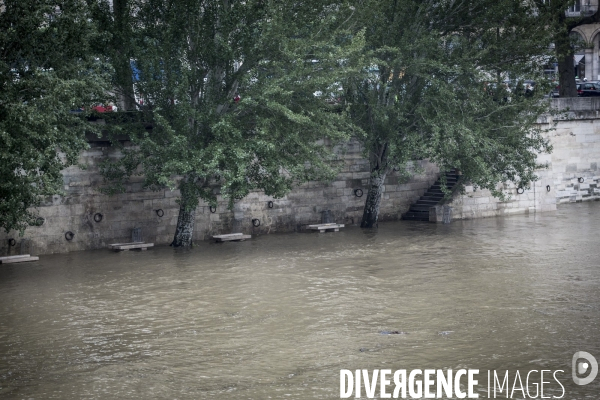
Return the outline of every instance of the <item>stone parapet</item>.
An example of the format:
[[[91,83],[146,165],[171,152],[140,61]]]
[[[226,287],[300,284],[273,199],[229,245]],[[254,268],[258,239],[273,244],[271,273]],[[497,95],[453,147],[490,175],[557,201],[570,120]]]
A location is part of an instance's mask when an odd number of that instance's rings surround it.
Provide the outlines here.
[[[595,111],[600,110],[600,97],[574,97],[570,98],[555,98],[551,99],[551,107],[556,110],[561,110],[582,111]]]

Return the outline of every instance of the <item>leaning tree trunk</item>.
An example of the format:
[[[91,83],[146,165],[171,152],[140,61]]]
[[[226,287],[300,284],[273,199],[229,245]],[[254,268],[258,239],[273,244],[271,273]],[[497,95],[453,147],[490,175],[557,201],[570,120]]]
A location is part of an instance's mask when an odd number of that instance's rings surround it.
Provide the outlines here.
[[[386,177],[386,171],[375,170],[371,172],[369,185],[370,184],[365,204],[362,221],[361,222],[361,228],[372,228],[377,226],[379,212],[381,201],[383,185]]]
[[[192,247],[192,239],[194,226],[195,216],[195,207],[192,209],[187,209],[184,199],[186,198],[182,196],[180,205],[180,209],[175,233],[173,241],[170,246],[179,247]]]

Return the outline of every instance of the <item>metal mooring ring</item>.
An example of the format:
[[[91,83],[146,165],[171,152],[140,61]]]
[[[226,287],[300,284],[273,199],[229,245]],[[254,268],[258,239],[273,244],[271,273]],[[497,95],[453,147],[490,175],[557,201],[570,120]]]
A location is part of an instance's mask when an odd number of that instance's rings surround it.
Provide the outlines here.
[[[39,218],[36,218],[35,223],[36,226],[42,226],[45,222],[45,218],[41,217],[37,217]]]
[[[16,240],[14,238],[10,238],[9,240],[8,238],[8,242],[9,246],[14,247],[16,244]]]
[[[261,221],[258,219],[252,219],[252,223],[254,227],[259,227],[261,225]]]
[[[159,209],[155,210],[155,211],[158,217],[163,217],[164,215],[164,211],[162,209]]]
[[[524,193],[524,189],[522,187],[518,187],[517,189],[517,193],[519,194],[523,194]]]
[[[211,213],[216,213],[216,208],[217,210],[216,206],[210,206],[209,208]]]
[[[101,222],[103,218],[103,214],[99,213],[95,213],[97,214],[94,214],[93,218],[95,222]]]
[[[68,230],[65,234],[65,239],[69,241],[70,241],[74,238],[75,234],[73,232],[69,231]]]
[[[550,192],[551,191],[551,187],[552,186],[548,185],[546,187],[547,192]]]
[[[362,189],[355,189],[354,192],[355,196],[358,197],[362,197],[363,193]]]
[[[585,179],[583,177],[579,177],[578,180],[579,183],[583,183]]]
[[[273,201],[269,201],[268,204],[268,208],[273,208],[274,204]]]

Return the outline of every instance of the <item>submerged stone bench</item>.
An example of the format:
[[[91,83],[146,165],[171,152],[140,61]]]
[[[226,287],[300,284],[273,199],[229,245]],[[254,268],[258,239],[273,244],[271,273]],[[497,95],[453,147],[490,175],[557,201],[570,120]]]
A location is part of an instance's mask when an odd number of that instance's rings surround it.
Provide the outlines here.
[[[211,237],[217,242],[236,241],[242,241],[246,239],[250,239],[252,235],[245,235],[241,233],[234,233],[232,234],[215,235]]]
[[[134,249],[139,249],[143,251],[150,247],[152,247],[155,245],[153,243],[137,242],[133,242],[129,243],[123,243],[109,244],[109,248],[113,250],[118,251],[124,250],[126,251]]]
[[[327,224],[320,224],[308,225],[308,228],[312,230],[317,230],[320,232],[318,233],[323,233],[327,231],[338,232],[340,228],[342,228],[346,226],[343,224],[329,223],[325,223]]]
[[[0,257],[0,264],[18,263],[22,262],[37,261],[39,260],[39,257],[35,256],[31,256],[30,254],[23,254],[25,255],[20,255],[10,256]]]

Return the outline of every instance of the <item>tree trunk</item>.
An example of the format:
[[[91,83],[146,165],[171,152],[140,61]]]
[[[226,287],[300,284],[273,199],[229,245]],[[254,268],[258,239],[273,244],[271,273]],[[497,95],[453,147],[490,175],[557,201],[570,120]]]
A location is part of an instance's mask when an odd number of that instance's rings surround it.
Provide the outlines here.
[[[117,91],[118,99],[122,111],[135,110],[136,108],[133,86],[132,70],[130,63],[130,45],[131,29],[129,11],[129,4],[130,0],[113,0],[113,9],[115,25],[113,35],[113,63],[115,70],[115,74],[116,82],[118,87]]]
[[[180,208],[176,229],[173,241],[170,246],[179,247],[192,247],[192,240],[194,225],[196,208],[194,208],[186,211],[185,196],[182,195],[181,199]]]
[[[559,97],[577,97],[577,92],[575,79],[574,56],[574,50],[571,44],[568,28],[565,28],[558,31],[555,36],[555,44],[558,63],[559,83]]]
[[[370,185],[365,203],[362,221],[361,222],[361,228],[372,228],[377,226],[380,205],[381,201],[383,185],[386,177],[386,171],[375,170],[371,172],[370,181]]]

